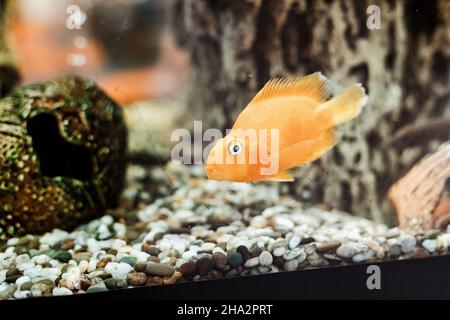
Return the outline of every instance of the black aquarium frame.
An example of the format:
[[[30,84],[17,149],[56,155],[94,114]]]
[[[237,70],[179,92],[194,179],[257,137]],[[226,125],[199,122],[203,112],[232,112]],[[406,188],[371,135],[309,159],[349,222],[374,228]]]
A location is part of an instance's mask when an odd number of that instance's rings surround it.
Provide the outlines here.
[[[450,299],[450,255],[442,255],[422,258],[335,267],[331,267],[290,272],[285,272],[237,278],[191,282],[160,286],[120,289],[96,293],[90,293],[61,297],[46,297],[16,301],[17,302],[29,300],[40,301],[45,300],[49,301],[60,300],[67,302],[84,301],[101,299],[172,300],[273,300],[308,299]],[[368,289],[366,283],[369,276],[366,269],[371,265],[376,265],[380,267],[381,275],[381,289]]]

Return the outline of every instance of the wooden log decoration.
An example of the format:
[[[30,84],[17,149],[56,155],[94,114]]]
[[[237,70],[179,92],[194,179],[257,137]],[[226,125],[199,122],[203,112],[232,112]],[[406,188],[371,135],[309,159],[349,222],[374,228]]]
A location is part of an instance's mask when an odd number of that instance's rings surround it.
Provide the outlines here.
[[[433,154],[426,156],[403,177],[392,186],[389,191],[388,196],[394,205],[397,212],[399,226],[410,231],[417,232],[436,227],[442,227],[445,223],[449,221],[450,198],[448,190],[450,178],[450,141],[443,145]]]

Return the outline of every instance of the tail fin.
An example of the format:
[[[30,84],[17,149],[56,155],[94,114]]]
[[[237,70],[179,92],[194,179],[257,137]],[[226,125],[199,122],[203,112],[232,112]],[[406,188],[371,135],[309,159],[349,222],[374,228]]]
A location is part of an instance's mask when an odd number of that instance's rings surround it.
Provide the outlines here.
[[[365,89],[363,88],[361,84],[356,84],[347,88],[339,94],[330,100],[324,103],[319,106],[318,111],[329,111],[332,116],[334,126],[344,123],[358,116],[367,102],[368,97],[365,93]]]

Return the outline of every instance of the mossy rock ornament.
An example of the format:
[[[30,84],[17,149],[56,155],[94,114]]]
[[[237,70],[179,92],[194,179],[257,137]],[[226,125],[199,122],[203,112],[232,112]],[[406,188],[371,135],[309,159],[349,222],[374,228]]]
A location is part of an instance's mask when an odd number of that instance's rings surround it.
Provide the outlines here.
[[[93,81],[74,77],[66,77],[47,82],[21,87],[0,100],[0,242],[12,237],[30,233],[42,233],[55,228],[70,229],[87,220],[104,213],[106,209],[116,206],[119,195],[123,188],[126,163],[127,130],[124,121],[121,108],[95,85]]]

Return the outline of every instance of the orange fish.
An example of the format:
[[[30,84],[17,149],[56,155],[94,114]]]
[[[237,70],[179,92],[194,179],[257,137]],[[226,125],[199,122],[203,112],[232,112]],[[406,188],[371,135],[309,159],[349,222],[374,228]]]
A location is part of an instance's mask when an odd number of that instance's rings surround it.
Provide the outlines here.
[[[283,78],[270,80],[256,95],[238,117],[231,131],[223,138],[218,140],[212,149],[207,159],[205,169],[209,179],[241,182],[264,181],[294,181],[293,177],[287,170],[314,161],[335,144],[334,127],[351,120],[359,115],[367,100],[364,88],[359,84],[352,85],[330,99],[331,93],[331,82],[319,72],[300,78]]]

